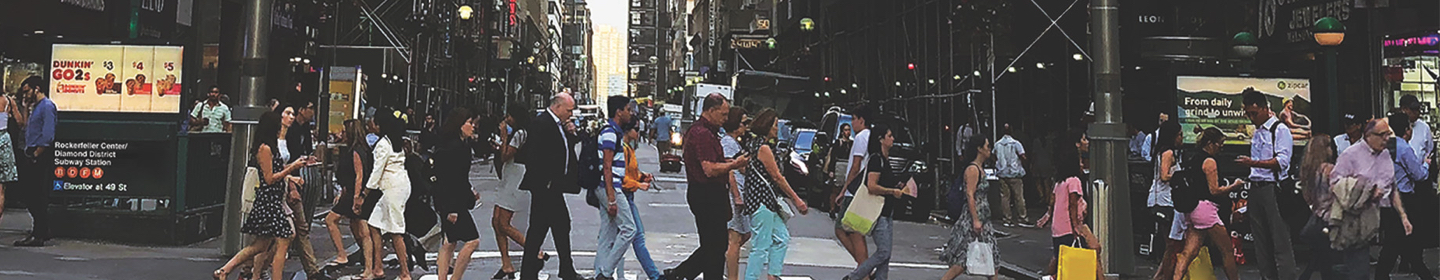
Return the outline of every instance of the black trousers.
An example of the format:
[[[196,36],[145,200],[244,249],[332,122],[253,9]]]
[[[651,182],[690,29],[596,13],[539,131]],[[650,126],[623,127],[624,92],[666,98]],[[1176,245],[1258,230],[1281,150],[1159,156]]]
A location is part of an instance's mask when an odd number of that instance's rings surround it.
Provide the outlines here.
[[[539,258],[544,241],[548,231],[553,235],[553,239],[560,258],[560,277],[566,279],[578,278],[578,274],[574,268],[570,240],[571,220],[567,205],[561,192],[545,190],[541,191],[531,191],[532,200],[530,212],[530,225],[527,231],[521,270],[521,279],[528,280],[538,280],[538,272],[543,269],[544,264]]]
[[[725,254],[728,249],[728,234],[726,226],[733,213],[728,198],[723,192],[715,193],[699,191],[693,185],[687,194],[687,201],[694,216],[700,244],[698,248],[683,262],[679,266],[675,267],[672,275],[681,279],[692,279],[703,274],[705,279],[724,279]]]
[[[1396,257],[1400,259],[1401,264],[1409,267],[1420,279],[1435,279],[1430,270],[1426,267],[1423,257],[1423,248],[1415,245],[1411,238],[1416,236],[1406,236],[1398,211],[1391,208],[1381,208],[1381,230],[1383,245],[1379,258],[1374,271],[1374,279],[1390,279],[1389,275],[1396,264]],[[1394,195],[1401,195],[1397,191]],[[1435,238],[1432,236],[1423,238]]]
[[[50,195],[55,186],[54,161],[53,150],[48,148],[38,157],[32,157],[30,152],[16,157],[18,170],[20,174],[20,185],[14,188],[20,190],[23,195],[18,197],[26,206],[33,220],[32,236],[47,239],[52,237],[50,216],[48,210]]]

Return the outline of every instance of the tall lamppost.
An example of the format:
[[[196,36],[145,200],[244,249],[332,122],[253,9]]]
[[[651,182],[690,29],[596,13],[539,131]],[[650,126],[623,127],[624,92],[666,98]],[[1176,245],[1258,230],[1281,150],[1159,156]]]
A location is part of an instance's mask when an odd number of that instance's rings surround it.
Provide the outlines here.
[[[1316,21],[1313,32],[1315,40],[1323,48],[1325,59],[1325,78],[1326,82],[1323,100],[1317,98],[1316,103],[1323,103],[1327,110],[1320,112],[1325,122],[1322,127],[1324,132],[1336,133],[1340,132],[1338,124],[1339,113],[1337,56],[1336,52],[1337,46],[1343,42],[1345,27],[1339,20],[1333,17],[1325,17]]]

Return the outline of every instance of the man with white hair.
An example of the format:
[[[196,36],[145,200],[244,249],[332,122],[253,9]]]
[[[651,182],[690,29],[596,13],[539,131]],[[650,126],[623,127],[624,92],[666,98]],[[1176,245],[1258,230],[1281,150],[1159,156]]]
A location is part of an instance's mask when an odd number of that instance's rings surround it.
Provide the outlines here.
[[[526,145],[518,152],[517,161],[527,165],[527,170],[519,188],[531,192],[530,227],[527,232],[521,271],[521,279],[536,280],[549,255],[541,257],[541,249],[548,230],[552,234],[560,259],[559,279],[582,279],[575,270],[571,253],[570,232],[570,214],[563,194],[579,194],[580,188],[576,181],[578,166],[576,153],[572,148],[579,138],[573,134],[574,126],[570,121],[575,105],[573,97],[564,92],[553,95],[548,109],[532,120]]]

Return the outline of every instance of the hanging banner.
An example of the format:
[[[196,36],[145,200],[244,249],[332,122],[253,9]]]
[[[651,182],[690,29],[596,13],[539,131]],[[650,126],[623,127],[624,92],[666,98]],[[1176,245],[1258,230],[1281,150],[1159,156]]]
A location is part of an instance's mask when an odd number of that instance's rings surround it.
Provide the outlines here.
[[[1199,134],[1190,132],[1211,127],[1219,128],[1226,136],[1225,145],[1248,145],[1255,134],[1256,127],[1245,115],[1243,103],[1243,93],[1255,91],[1266,95],[1272,114],[1283,123],[1289,126],[1295,145],[1306,145],[1311,134],[1311,120],[1305,113],[1310,109],[1310,84],[1308,79],[1235,77],[1180,76],[1177,79],[1177,113],[1185,143],[1192,144],[1196,142]]]
[[[167,113],[179,113],[180,101],[183,48],[178,46],[90,45],[54,44],[52,48],[50,95],[60,111]]]

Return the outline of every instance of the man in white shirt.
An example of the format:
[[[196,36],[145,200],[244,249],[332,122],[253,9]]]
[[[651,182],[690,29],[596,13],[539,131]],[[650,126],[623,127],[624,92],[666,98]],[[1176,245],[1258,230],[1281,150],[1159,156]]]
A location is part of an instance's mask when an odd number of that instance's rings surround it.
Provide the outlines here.
[[[1413,95],[1404,95],[1400,100],[1401,112],[1408,116],[1411,123],[1411,129],[1412,137],[1408,142],[1418,157],[1422,159],[1428,158],[1435,149],[1432,132],[1428,124],[1419,119],[1421,110],[1425,106]]]
[[[994,146],[994,152],[996,156],[997,175],[1000,179],[1001,187],[1001,205],[1000,209],[1004,218],[1004,226],[1009,227],[1017,226],[1029,228],[1034,226],[1027,221],[1023,187],[1024,185],[1023,178],[1026,174],[1023,164],[1026,159],[1024,147],[1020,142],[1012,137],[1013,129],[1009,124],[1004,124],[1002,131],[1004,135]]]
[[[1333,138],[1336,148],[1336,155],[1338,155],[1350,146],[1363,140],[1363,127],[1366,121],[1360,119],[1354,114],[1344,114],[1341,118],[1342,125],[1345,133],[1338,135]]]
[[[853,110],[852,126],[859,131],[853,138],[853,142],[850,153],[849,166],[841,192],[844,194],[837,198],[836,204],[841,211],[848,208],[849,202],[857,189],[851,186],[858,178],[867,155],[870,137],[870,131],[866,120],[872,119],[875,115],[872,108],[866,105],[861,105]],[[857,263],[863,263],[869,256],[864,234],[849,231],[842,226],[841,219],[836,219],[835,230],[837,238],[851,255]]]

